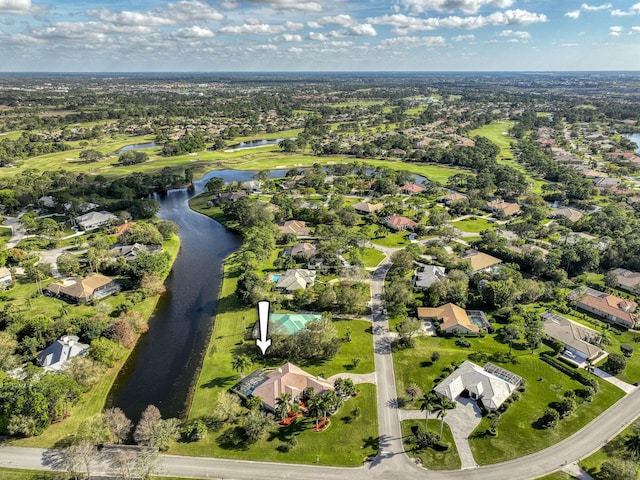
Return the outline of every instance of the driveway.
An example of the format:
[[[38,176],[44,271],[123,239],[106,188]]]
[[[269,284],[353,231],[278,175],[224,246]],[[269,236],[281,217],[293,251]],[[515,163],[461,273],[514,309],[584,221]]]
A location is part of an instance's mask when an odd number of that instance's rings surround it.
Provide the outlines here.
[[[621,389],[628,394],[635,390],[638,387],[625,382],[610,374],[598,368],[594,368],[594,374],[606,381],[616,386]]]

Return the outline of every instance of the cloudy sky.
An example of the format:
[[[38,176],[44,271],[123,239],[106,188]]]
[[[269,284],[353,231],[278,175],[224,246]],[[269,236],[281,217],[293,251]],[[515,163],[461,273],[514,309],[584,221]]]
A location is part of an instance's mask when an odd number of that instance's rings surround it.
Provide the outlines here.
[[[617,0],[611,3],[584,3],[570,0],[152,0],[0,0],[0,71],[360,71],[595,70],[640,70],[640,3]]]

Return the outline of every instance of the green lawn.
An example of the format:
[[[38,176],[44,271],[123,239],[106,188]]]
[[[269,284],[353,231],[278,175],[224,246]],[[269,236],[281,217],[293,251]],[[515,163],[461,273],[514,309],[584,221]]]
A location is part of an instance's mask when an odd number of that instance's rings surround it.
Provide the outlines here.
[[[554,429],[542,430],[534,428],[533,424],[553,402],[562,400],[565,390],[579,389],[583,386],[540,360],[537,353],[533,355],[522,347],[514,348],[514,363],[497,361],[490,356],[496,352],[508,353],[508,346],[499,342],[492,335],[484,338],[470,338],[471,348],[463,349],[455,345],[455,339],[432,337],[421,337],[416,340],[416,348],[402,349],[394,353],[394,362],[398,391],[401,395],[409,383],[416,383],[425,391],[433,388],[435,379],[442,375],[442,369],[450,365],[452,361],[460,362],[466,360],[471,352],[485,352],[492,362],[523,377],[525,381],[525,393],[502,414],[496,438],[484,435],[489,426],[488,421],[484,418],[469,441],[477,462],[484,464],[498,463],[537,451],[556,443],[578,430],[623,396],[622,391],[604,381],[599,381],[600,389],[591,402],[580,405],[575,412],[564,419]],[[433,364],[428,360],[433,352],[438,352],[441,358]],[[417,401],[413,408],[420,408]]]
[[[405,232],[391,233],[387,234],[385,237],[373,239],[372,242],[376,244],[381,246],[393,248],[402,247],[409,245],[410,241],[408,240],[409,232],[403,231]]]
[[[6,468],[0,468],[0,477],[4,480],[56,480],[60,478],[59,474],[54,472],[39,471],[33,470],[12,469]]]
[[[385,259],[385,254],[376,249],[372,248],[364,248],[363,251],[362,259],[365,267],[370,268],[378,267],[376,266]]]
[[[444,452],[439,452],[431,448],[420,450],[416,450],[416,446],[413,435],[411,431],[412,426],[417,425],[423,430],[425,424],[424,420],[406,420],[401,422],[402,433],[405,450],[410,457],[416,457],[422,459],[422,465],[428,469],[433,470],[456,470],[461,468],[461,461],[457,451],[454,439],[449,427],[446,423],[444,425],[442,443],[448,445],[448,450]],[[439,433],[440,425],[440,421],[435,419],[429,419],[429,430]]]
[[[537,480],[571,480],[576,478],[564,472],[560,471],[558,471],[540,478]]]
[[[10,227],[8,227],[0,226],[0,249],[4,249],[5,248],[8,241],[10,240],[12,231]]]
[[[483,218],[468,218],[466,219],[452,222],[451,225],[464,232],[473,233],[479,233],[483,231],[489,230],[493,230],[495,228],[495,224]]]
[[[313,432],[314,420],[307,417],[301,417],[288,427],[282,427],[252,445],[241,448],[232,448],[221,443],[220,438],[230,427],[209,434],[206,438],[196,443],[177,443],[168,452],[172,454],[221,457],[246,460],[339,466],[359,466],[367,456],[375,456],[378,448],[378,436],[375,386],[371,384],[360,384],[360,396],[349,399],[335,415],[331,416],[331,424],[328,429],[322,432]],[[292,435],[296,437],[297,445],[287,452],[279,450]],[[360,407],[361,415],[356,419],[351,412]]]

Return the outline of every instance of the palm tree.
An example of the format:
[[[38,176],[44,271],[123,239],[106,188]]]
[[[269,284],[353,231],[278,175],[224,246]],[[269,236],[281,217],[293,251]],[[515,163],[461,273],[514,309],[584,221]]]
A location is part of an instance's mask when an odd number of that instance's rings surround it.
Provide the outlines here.
[[[245,369],[249,367],[252,363],[250,359],[245,355],[240,355],[233,358],[232,363],[232,367],[234,371],[240,372],[242,378],[244,377],[244,373]]]
[[[292,397],[290,393],[284,391],[280,397],[276,399],[276,410],[283,421],[290,409],[290,405]]]
[[[440,432],[439,436],[438,441],[442,441],[444,418],[446,417],[448,409],[452,409],[456,407],[456,404],[447,397],[443,396],[441,398],[440,396],[435,409],[437,413],[437,415],[440,419]]]
[[[315,417],[316,428],[318,427],[318,423],[321,413],[324,408],[324,402],[320,395],[316,395],[308,399],[307,402],[309,413]]]
[[[624,444],[626,449],[631,455],[632,460],[638,455],[640,455],[640,431],[636,431],[625,440]]]
[[[406,393],[409,397],[411,402],[414,402],[416,398],[420,396],[422,393],[422,391],[419,386],[415,383],[411,383],[406,387],[405,391]]]
[[[429,414],[434,411],[437,405],[437,396],[433,391],[424,393],[421,399],[420,410],[425,412],[425,429],[428,429],[428,424]]]

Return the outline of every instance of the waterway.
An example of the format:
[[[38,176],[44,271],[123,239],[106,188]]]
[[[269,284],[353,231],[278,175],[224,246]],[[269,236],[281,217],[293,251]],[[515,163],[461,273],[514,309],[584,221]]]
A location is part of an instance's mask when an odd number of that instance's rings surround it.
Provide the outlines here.
[[[640,134],[636,133],[635,134],[625,135],[625,137],[634,142],[638,147],[635,151],[638,154],[640,154]]]
[[[152,148],[157,146],[161,146],[162,145],[155,142],[149,142],[147,143],[133,144],[123,147],[116,152],[117,156],[127,151]]]
[[[165,283],[167,290],[160,298],[154,314],[150,320],[148,333],[142,336],[118,376],[107,401],[108,406],[120,407],[131,420],[136,421],[147,405],[153,404],[159,408],[164,418],[181,416],[185,414],[190,391],[194,384],[208,344],[222,279],[222,269],[224,258],[241,246],[241,237],[209,218],[190,210],[188,200],[203,191],[207,181],[215,175],[229,181],[250,181],[255,172],[247,171],[221,170],[212,172],[194,183],[194,188],[173,190],[156,197],[160,204],[159,218],[176,222],[180,228],[181,250]],[[274,177],[285,176],[286,170],[271,172]]]

